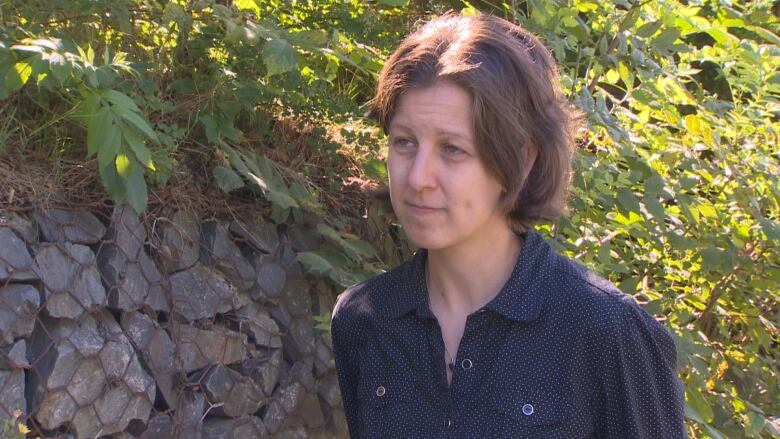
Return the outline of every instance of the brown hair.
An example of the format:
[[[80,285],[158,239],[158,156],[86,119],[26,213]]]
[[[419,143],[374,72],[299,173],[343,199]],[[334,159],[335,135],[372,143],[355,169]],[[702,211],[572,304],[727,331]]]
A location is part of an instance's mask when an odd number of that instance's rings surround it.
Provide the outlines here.
[[[562,98],[555,61],[537,38],[517,25],[500,18],[484,14],[469,16],[450,13],[429,21],[405,38],[383,67],[370,112],[386,133],[400,96],[408,89],[429,86],[440,80],[449,80],[469,91],[473,100],[473,128],[480,157],[487,169],[505,188],[502,201],[510,222],[515,228],[524,229],[542,220],[554,220],[564,212],[566,194],[571,172],[571,149],[581,116]]]

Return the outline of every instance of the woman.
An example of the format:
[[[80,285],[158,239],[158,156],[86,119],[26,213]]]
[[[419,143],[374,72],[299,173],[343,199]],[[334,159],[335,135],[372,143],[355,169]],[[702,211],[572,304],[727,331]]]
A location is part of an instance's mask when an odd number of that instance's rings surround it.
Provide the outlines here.
[[[353,438],[410,437],[684,438],[682,388],[676,375],[674,342],[665,329],[613,285],[553,251],[532,226],[541,220],[552,220],[561,214],[570,172],[570,153],[577,116],[561,98],[554,61],[535,37],[517,26],[497,17],[448,15],[430,21],[404,40],[382,70],[372,112],[389,137],[388,163],[390,195],[395,213],[418,252],[399,267],[353,287],[340,296],[332,318],[332,336],[338,376],[350,433]]]

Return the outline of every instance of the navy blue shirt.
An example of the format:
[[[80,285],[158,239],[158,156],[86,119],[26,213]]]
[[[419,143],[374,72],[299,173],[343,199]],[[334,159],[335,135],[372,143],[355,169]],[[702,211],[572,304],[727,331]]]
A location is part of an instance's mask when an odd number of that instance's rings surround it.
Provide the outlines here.
[[[683,389],[676,372],[675,344],[667,330],[617,287],[554,251],[535,229],[522,234],[524,244],[510,278],[495,299],[468,316],[454,364],[451,384],[447,384],[441,328],[429,307],[425,276],[426,250],[421,250],[399,267],[352,287],[340,295],[334,310],[331,329],[337,372],[351,438],[409,437],[414,438],[685,438]]]

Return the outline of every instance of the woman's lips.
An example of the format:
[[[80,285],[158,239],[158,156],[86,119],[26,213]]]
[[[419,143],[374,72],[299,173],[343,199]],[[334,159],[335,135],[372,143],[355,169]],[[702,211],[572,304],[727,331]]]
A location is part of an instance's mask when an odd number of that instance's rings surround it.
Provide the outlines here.
[[[407,206],[410,212],[418,216],[424,216],[434,214],[443,211],[443,209],[410,203],[406,203]]]

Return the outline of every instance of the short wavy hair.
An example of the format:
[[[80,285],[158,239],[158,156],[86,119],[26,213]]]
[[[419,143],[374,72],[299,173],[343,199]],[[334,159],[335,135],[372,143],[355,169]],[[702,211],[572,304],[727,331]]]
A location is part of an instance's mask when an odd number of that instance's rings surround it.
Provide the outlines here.
[[[471,93],[473,107],[473,129],[480,158],[487,169],[505,188],[501,202],[511,226],[523,230],[541,221],[554,221],[564,213],[571,172],[571,157],[575,134],[582,117],[564,98],[560,88],[557,66],[549,52],[536,37],[519,26],[501,18],[485,14],[465,15],[450,13],[424,23],[402,41],[382,69],[369,113],[387,133],[399,99],[409,89],[427,87],[441,80],[449,80]]]

